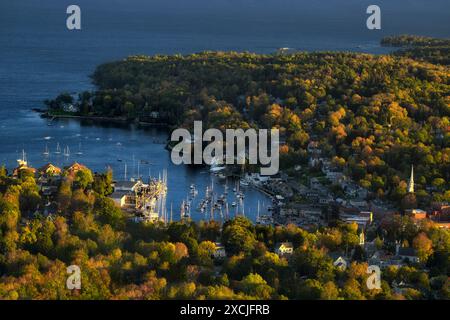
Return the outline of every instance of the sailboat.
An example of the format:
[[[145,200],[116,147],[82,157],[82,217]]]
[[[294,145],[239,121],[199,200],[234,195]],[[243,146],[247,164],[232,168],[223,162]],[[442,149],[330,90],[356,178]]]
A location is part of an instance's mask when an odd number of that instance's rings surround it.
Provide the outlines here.
[[[190,218],[190,206],[188,202],[184,202],[186,201],[184,199],[181,205],[180,211],[181,215],[181,218]]]
[[[49,151],[47,143],[44,151],[43,154],[45,156],[49,156]]]
[[[57,143],[57,145],[56,149],[55,154],[61,154],[61,149],[59,143]]]
[[[77,153],[75,154],[78,155],[82,155],[83,153],[81,150],[81,143],[79,143],[79,148]]]
[[[228,184],[226,181],[224,188],[224,195],[227,196],[228,194]]]
[[[260,220],[260,201],[258,201],[257,212],[256,222],[258,223]]]
[[[22,158],[17,160],[19,164],[19,166],[23,166],[21,165],[27,166],[27,163],[26,154],[24,150],[22,150]]]
[[[64,149],[64,156],[69,157],[70,155],[70,151],[69,146],[65,146],[67,147]]]

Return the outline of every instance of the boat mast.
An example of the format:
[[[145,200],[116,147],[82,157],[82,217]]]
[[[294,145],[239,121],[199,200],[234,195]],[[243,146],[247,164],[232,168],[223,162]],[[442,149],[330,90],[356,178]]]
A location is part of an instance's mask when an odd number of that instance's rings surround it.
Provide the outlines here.
[[[257,209],[258,207],[257,212],[257,222],[259,220],[260,214],[260,202],[258,199],[258,205]]]
[[[225,205],[226,210],[225,215],[225,217],[228,221],[229,217],[229,211],[228,202],[226,202]]]
[[[135,156],[133,152],[132,158],[133,164],[133,169],[132,176],[134,179],[135,173]]]
[[[137,177],[139,181],[140,178],[140,161],[138,161],[138,170]]]

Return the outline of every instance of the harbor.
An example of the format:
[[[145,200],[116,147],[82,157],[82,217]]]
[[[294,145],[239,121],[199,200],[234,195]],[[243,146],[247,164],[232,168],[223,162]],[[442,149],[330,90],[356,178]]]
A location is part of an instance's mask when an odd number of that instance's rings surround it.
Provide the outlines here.
[[[16,132],[14,140],[7,136],[13,133],[5,130],[13,125],[5,122],[0,130],[5,136],[1,160],[11,172],[17,165],[17,159],[23,158],[21,153],[25,150],[28,166],[39,168],[49,163],[59,168],[69,167],[74,163],[83,164],[94,172],[102,173],[111,167],[115,182],[134,181],[142,180],[142,184],[148,184],[151,179],[162,180],[165,171],[167,175],[167,189],[164,206],[160,203],[159,214],[168,221],[177,221],[183,218],[180,211],[184,200],[189,210],[189,218],[196,221],[213,219],[219,221],[239,215],[244,215],[255,223],[258,215],[258,202],[260,215],[267,215],[272,204],[272,197],[245,182],[240,183],[236,177],[226,178],[222,172],[211,172],[209,167],[195,167],[183,165],[178,166],[173,164],[164,143],[167,139],[167,131],[156,128],[142,127],[138,125],[106,124],[93,121],[70,119],[54,119],[51,126],[46,126],[46,119],[41,119],[37,113],[32,113],[23,119],[25,126],[36,131],[31,141],[24,130]],[[203,211],[200,205],[206,198],[207,187],[211,190],[210,194],[214,197],[214,201],[205,205]],[[239,193],[232,190],[239,188]],[[214,210],[211,214],[211,203]],[[155,209],[158,212],[158,202]],[[239,199],[240,194],[245,195]]]
[[[110,195],[119,206],[129,213],[130,218],[137,222],[148,221],[161,221],[165,222],[185,220],[223,222],[238,216],[243,216],[258,224],[267,225],[285,225],[291,223],[306,229],[312,229],[325,224],[330,205],[334,204],[344,212],[349,210],[356,212],[364,211],[387,212],[386,204],[367,203],[366,198],[367,192],[353,183],[331,167],[327,159],[318,158],[323,164],[319,177],[310,175],[310,167],[300,168],[298,172],[306,177],[303,185],[284,174],[268,177],[236,168],[221,167],[217,165],[203,166],[173,165],[170,155],[163,142],[167,140],[167,131],[153,128],[143,128],[137,125],[118,126],[86,122],[70,119],[55,119],[53,127],[41,126],[40,137],[36,137],[26,148],[19,149],[20,143],[16,145],[5,139],[5,146],[13,156],[3,160],[10,172],[15,168],[17,159],[25,158],[29,166],[39,168],[46,164],[59,168],[71,167],[74,163],[81,163],[96,173],[103,173],[109,168],[113,170],[114,181],[119,187]],[[325,181],[342,185],[347,194],[343,200],[332,196]],[[31,127],[44,120],[37,116],[29,119]],[[307,148],[313,160],[317,151],[312,144]],[[121,190],[120,185],[133,185]],[[316,162],[311,161],[310,166],[314,166]]]

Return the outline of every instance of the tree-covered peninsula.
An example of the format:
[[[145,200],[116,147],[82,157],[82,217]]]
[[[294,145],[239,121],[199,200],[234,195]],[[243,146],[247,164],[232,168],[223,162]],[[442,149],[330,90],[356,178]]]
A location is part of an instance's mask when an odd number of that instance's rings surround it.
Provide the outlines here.
[[[402,36],[383,39],[383,44],[409,47],[391,55],[377,55],[331,52],[260,55],[252,53],[220,52],[207,52],[182,56],[135,56],[99,66],[92,76],[97,88],[96,92],[83,92],[76,101],[68,94],[47,102],[50,114],[66,113],[93,117],[98,116],[189,127],[196,120],[203,120],[206,126],[219,128],[276,127],[280,129],[284,143],[281,147],[281,166],[288,172],[298,165],[304,165],[308,163],[307,147],[311,141],[318,145],[325,157],[378,198],[396,201],[399,205],[404,201],[404,206],[429,205],[434,202],[450,201],[449,179],[450,167],[449,131],[450,97],[450,69],[444,64],[434,64],[423,60],[443,62],[449,57],[449,50],[433,51],[433,59],[424,58],[420,51],[448,46],[448,41],[419,37]],[[416,170],[416,193],[414,198],[404,199],[407,194],[407,180],[412,164]]]

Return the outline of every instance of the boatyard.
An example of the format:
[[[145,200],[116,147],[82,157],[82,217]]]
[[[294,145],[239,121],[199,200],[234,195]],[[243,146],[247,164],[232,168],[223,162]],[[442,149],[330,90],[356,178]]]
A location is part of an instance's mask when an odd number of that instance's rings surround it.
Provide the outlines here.
[[[151,222],[162,220],[163,221],[167,221],[167,212],[165,207],[167,191],[167,183],[166,174],[164,171],[163,178],[151,179],[146,183],[140,180],[120,181],[114,183],[114,191],[110,197],[114,200],[116,204],[129,213],[133,215],[133,217],[136,221]]]

